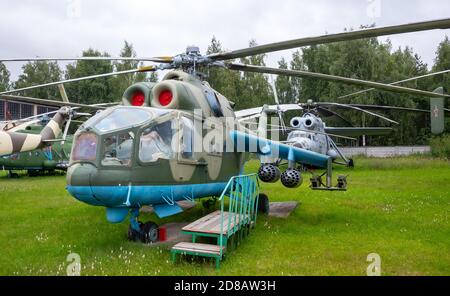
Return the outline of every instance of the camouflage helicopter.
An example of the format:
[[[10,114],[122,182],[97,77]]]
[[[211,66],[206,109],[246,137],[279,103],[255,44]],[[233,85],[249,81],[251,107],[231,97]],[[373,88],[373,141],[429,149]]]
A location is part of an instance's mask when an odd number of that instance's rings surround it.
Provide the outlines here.
[[[53,173],[55,170],[66,171],[69,161],[73,137],[72,135],[67,135],[65,142],[56,142],[51,145],[47,145],[41,148],[30,151],[14,153],[12,154],[0,157],[0,169],[9,171],[8,176],[13,178],[20,176],[13,171],[17,171],[26,170],[29,176],[37,176],[44,173]],[[33,125],[17,131],[26,134],[39,134],[42,130],[42,126],[38,125]]]
[[[231,70],[317,78],[386,90],[446,99],[448,95],[380,83],[304,71],[287,70],[228,62],[231,59],[303,46],[384,35],[450,27],[450,19],[379,28],[374,28],[275,43],[221,53],[202,55],[197,47],[188,47],[186,52],[173,57],[135,58],[112,58],[108,57],[0,59],[0,61],[127,59],[158,63],[136,69],[96,75],[23,88],[0,93],[2,95],[39,87],[56,85],[101,77],[148,71],[171,70],[159,83],[143,82],[132,85],[124,93],[121,105],[107,108],[83,123],[75,134],[67,176],[67,190],[75,198],[90,205],[105,207],[107,220],[113,223],[123,222],[129,214],[130,224],[127,238],[153,243],[158,240],[158,225],[151,221],[144,223],[139,222],[139,209],[145,205],[151,205],[159,217],[166,217],[183,211],[176,202],[220,195],[231,177],[242,174],[247,157],[251,152],[266,157],[288,160],[292,168],[296,164],[330,168],[332,161],[331,157],[278,141],[267,139],[266,135],[247,128],[237,120],[232,102],[210,87],[198,70],[202,67],[223,67]],[[38,136],[18,137],[17,133],[0,132],[0,155],[12,153],[17,150],[19,140],[28,145],[20,145],[30,150],[56,137],[57,131],[70,116],[70,108],[63,107]],[[259,202],[260,210],[268,210],[268,198],[261,194]],[[267,131],[266,120],[260,120],[258,131]],[[327,177],[331,184],[331,173]]]
[[[68,104],[73,107],[71,116],[65,126],[61,139],[47,140],[45,145],[42,145],[33,150],[28,147],[24,146],[17,152],[0,157],[0,169],[9,171],[8,177],[18,177],[17,171],[26,170],[29,176],[37,176],[46,173],[51,173],[57,170],[62,171],[66,171],[69,163],[73,139],[73,135],[68,133],[71,123],[76,124],[83,123],[79,120],[92,115],[88,113],[74,112],[79,108],[77,104],[71,104],[67,99],[63,102],[48,100],[43,100],[29,97],[13,96],[2,96],[1,100],[6,101],[33,103],[45,103],[47,107],[60,107]],[[43,113],[25,118],[0,122],[2,132],[15,132],[24,134],[22,137],[27,134],[37,135],[43,132],[44,127],[50,120],[50,116],[54,115],[58,111],[52,111]],[[101,106],[111,104],[95,104],[89,106],[90,109],[99,110],[96,108],[104,108]]]

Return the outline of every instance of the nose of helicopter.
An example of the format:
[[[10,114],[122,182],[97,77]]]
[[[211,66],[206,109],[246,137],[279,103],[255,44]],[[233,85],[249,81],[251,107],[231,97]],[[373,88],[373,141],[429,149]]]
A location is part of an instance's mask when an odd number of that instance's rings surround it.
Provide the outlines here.
[[[311,140],[310,140],[307,138],[300,137],[295,139],[294,142],[293,146],[297,147],[298,148],[309,150],[311,147]]]
[[[91,183],[91,178],[93,174],[95,174],[97,169],[94,165],[87,163],[77,163],[69,166],[67,173],[67,184],[66,188],[71,195],[80,201],[92,205],[96,205],[100,206],[104,204],[94,196],[90,185]]]

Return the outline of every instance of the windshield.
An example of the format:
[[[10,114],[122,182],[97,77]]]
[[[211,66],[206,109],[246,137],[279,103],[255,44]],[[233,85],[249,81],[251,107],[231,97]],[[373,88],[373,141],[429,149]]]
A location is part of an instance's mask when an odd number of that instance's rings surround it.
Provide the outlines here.
[[[148,120],[152,117],[150,112],[146,110],[142,109],[132,108],[117,108],[104,118],[99,121],[95,126],[95,128],[102,132],[106,132],[115,130],[143,123]]]
[[[91,133],[83,133],[78,136],[75,141],[72,154],[72,159],[76,161],[77,160],[95,160],[96,158],[97,138],[95,134]]]

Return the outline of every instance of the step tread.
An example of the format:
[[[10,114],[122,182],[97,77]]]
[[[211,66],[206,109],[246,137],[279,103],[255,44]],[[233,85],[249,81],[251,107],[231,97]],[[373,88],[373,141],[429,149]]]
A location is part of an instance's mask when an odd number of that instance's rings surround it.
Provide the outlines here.
[[[182,228],[183,231],[203,233],[216,234],[221,234],[221,210],[216,211],[211,213],[197,220]],[[228,224],[230,221],[230,228],[234,227],[238,224],[240,219],[247,217],[249,215],[243,215],[232,213],[227,212],[223,212],[223,217],[224,221],[222,234],[227,234]],[[229,219],[231,215],[231,220]]]
[[[185,251],[201,253],[208,254],[220,255],[220,249],[224,250],[225,248],[224,246],[220,247],[219,245],[207,244],[200,243],[184,242],[180,242],[173,246],[172,249],[173,250]]]

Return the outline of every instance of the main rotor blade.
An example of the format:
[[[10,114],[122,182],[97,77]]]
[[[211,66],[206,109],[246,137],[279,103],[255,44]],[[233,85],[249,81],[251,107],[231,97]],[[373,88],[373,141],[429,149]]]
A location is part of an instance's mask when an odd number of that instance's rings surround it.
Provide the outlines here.
[[[100,74],[71,79],[54,82],[38,85],[31,86],[18,89],[10,90],[2,92],[0,92],[0,95],[9,94],[18,92],[28,90],[44,87],[57,85],[66,83],[75,82],[92,79],[112,76],[119,75],[135,73],[139,72],[143,72],[156,71],[158,67],[152,66],[145,66],[137,69],[127,70],[115,72]],[[64,106],[68,106],[70,105],[66,105]]]
[[[386,84],[375,82],[332,75],[320,73],[297,70],[282,69],[251,65],[235,63],[227,63],[226,65],[228,69],[242,71],[261,73],[265,73],[282,75],[302,77],[308,77],[343,83],[376,88],[381,90],[412,94],[416,95],[420,95],[430,97],[443,97],[448,98],[450,95],[442,94],[420,90]]]
[[[328,133],[332,133],[337,134],[343,136],[353,136],[357,137],[362,135],[371,136],[380,136],[387,135],[393,131],[393,129],[392,128],[382,127],[325,127],[325,131]]]
[[[8,101],[26,102],[29,103],[41,104],[49,106],[55,106],[60,107],[67,106],[72,107],[87,108],[99,110],[105,109],[106,108],[102,105],[108,105],[113,104],[113,103],[101,104],[89,105],[77,103],[69,102],[58,101],[28,97],[21,96],[7,95],[2,95],[1,94],[0,99]]]
[[[117,61],[121,60],[126,61],[141,61],[146,62],[167,63],[171,63],[174,59],[171,57],[71,57],[67,58],[63,57],[35,57],[33,58],[0,58],[0,62],[16,62],[39,61]]]
[[[364,109],[383,110],[395,110],[404,111],[413,112],[430,113],[430,110],[426,110],[413,108],[404,107],[390,106],[374,105],[358,104],[347,104],[347,105],[356,107]]]
[[[342,138],[352,140],[358,140],[352,137],[344,136],[336,134],[332,134],[327,132],[323,132],[311,130],[309,130],[298,128],[290,127],[286,127],[285,130],[294,131],[301,131],[306,133],[317,134],[325,135],[330,136]],[[273,128],[266,130],[269,131],[280,131],[284,130],[280,127],[278,128]],[[283,142],[287,143],[291,142],[295,142],[293,141],[280,141]]]
[[[447,70],[446,70],[430,73],[427,74],[414,77],[403,80],[398,81],[391,83],[388,84],[390,85],[394,85],[401,84],[401,83],[415,80],[428,77],[446,73],[449,72],[450,72],[450,69],[449,69]],[[338,97],[338,99],[344,98],[360,94],[374,90],[376,89],[374,88],[370,88],[368,89],[367,89],[359,91],[349,94]]]
[[[450,18],[444,19],[412,23],[407,24],[365,29],[340,33],[334,34],[328,34],[319,36],[296,39],[274,43],[273,43],[221,53],[213,54],[206,56],[214,60],[226,60],[244,57],[252,55],[260,54],[295,48],[306,46],[358,39],[396,34],[437,29],[446,29],[450,28]]]
[[[354,125],[349,121],[346,119],[341,115],[331,110],[318,106],[317,107],[317,111],[322,114],[323,112],[324,116],[334,116],[338,118],[347,124],[351,127]]]
[[[382,119],[395,124],[397,124],[399,123],[386,117],[360,108],[355,106],[344,104],[337,103],[319,102],[318,104],[324,105],[327,106],[332,106],[340,108],[344,108],[356,110]]]

